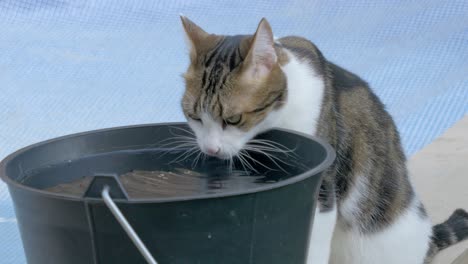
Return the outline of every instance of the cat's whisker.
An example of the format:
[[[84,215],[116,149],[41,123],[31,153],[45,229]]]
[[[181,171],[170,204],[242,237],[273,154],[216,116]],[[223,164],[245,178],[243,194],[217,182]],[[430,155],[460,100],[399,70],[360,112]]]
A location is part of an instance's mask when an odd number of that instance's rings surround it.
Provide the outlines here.
[[[168,162],[168,164],[171,164],[178,163],[188,158],[196,153],[196,150],[192,150],[190,151],[183,154],[185,155],[182,155],[176,159],[172,161]]]
[[[185,133],[187,133],[193,136],[195,135],[194,132],[188,129],[187,129],[180,127],[174,126],[170,126],[171,129],[175,129],[181,131]]]
[[[193,141],[195,142],[196,140],[195,138],[183,136],[173,136],[175,137],[171,137],[160,141],[154,144],[157,145],[155,144],[160,144],[168,142],[171,143],[178,140],[182,140]]]
[[[189,143],[196,144],[196,142],[192,140],[182,139],[178,139],[180,140],[174,140],[165,144],[160,145],[159,147],[167,147],[172,145],[176,145],[182,143]]]
[[[196,147],[192,147],[192,148],[187,149],[170,162],[168,163],[173,163],[183,159],[179,159],[182,157],[195,151],[196,149]]]
[[[194,159],[192,163],[192,168],[195,168],[200,158],[203,153],[204,152],[200,151],[199,152],[195,158]]]
[[[183,160],[189,157],[194,154],[195,154],[198,149],[198,146],[190,148],[181,154],[172,161],[168,163],[175,163]]]
[[[284,145],[274,141],[263,139],[251,139],[250,142],[255,144],[267,146],[280,149],[285,152],[289,152],[294,153],[297,149],[297,145],[295,148],[291,149],[285,146]]]
[[[171,143],[183,140],[184,141],[196,142],[196,138],[194,137],[184,136],[178,135],[176,136],[167,138],[167,139],[162,140],[158,142],[158,144],[167,143],[171,144]],[[164,146],[163,144],[162,146]]]
[[[257,152],[262,154],[271,159],[273,159],[282,163],[286,165],[292,166],[292,164],[277,156],[269,153],[265,151],[260,149],[252,148],[251,151]],[[286,157],[288,157],[287,154]]]
[[[145,147],[141,149],[147,149],[156,146],[160,147],[164,147],[164,145],[159,145],[159,144],[179,138],[180,137],[172,137],[161,140],[157,142],[149,144],[142,144],[126,145],[125,147],[129,148],[140,147]],[[195,143],[196,139],[195,138],[185,137],[183,137],[187,139],[188,140],[193,140]]]
[[[171,152],[177,151],[185,148],[190,147],[190,149],[195,149],[199,147],[195,144],[180,144],[182,145],[178,145],[178,146],[165,149],[163,148],[159,157],[160,158],[164,157],[166,155]]]
[[[196,140],[195,136],[191,135],[186,135],[176,134],[172,132],[170,132],[173,137],[169,138],[168,142],[169,141],[171,140],[169,139],[181,139],[194,140],[194,141]]]
[[[296,159],[300,157],[295,153],[295,149],[290,149],[279,143],[273,141],[267,140],[263,140],[255,139],[251,141],[254,143],[248,143],[245,148],[251,150],[251,151],[260,153],[266,156],[271,160],[276,162],[275,160],[291,167],[291,164],[280,158],[276,155],[268,154],[272,152],[283,154],[286,160],[288,158]],[[286,172],[281,166],[279,166],[282,170]],[[278,165],[280,164],[275,164]]]
[[[282,144],[271,140],[263,139],[253,139],[249,141],[251,142],[258,143],[273,146],[278,147],[285,150],[290,150],[290,149]]]
[[[197,147],[197,144],[194,144],[190,142],[186,143],[178,143],[177,145],[173,146],[162,147],[160,148],[162,151],[163,155],[164,155],[170,152],[180,150],[189,147]]]
[[[297,155],[293,155],[291,154],[278,149],[274,149],[266,147],[267,148],[255,145],[249,144],[248,144],[243,148],[259,152],[262,151],[261,153],[263,154],[267,154],[267,153],[271,155],[277,159],[280,160],[280,158],[275,155],[270,154],[271,152],[276,153],[284,154],[285,158],[297,158]]]
[[[254,173],[259,173],[248,161],[246,156],[245,155],[246,152],[243,150],[242,149],[239,153],[238,157],[243,161],[244,161],[246,166],[252,171],[256,172]]]
[[[262,166],[270,170],[276,170],[272,168],[259,161],[251,156],[249,152],[248,154],[248,151],[243,151],[244,155],[245,155],[254,162],[261,165]]]
[[[229,173],[232,174],[233,170],[233,158],[231,155],[229,158]]]
[[[270,152],[279,153],[289,157],[293,157],[293,156],[297,158],[297,155],[293,154],[295,153],[286,152],[280,149],[276,148],[266,147],[258,145],[252,144],[247,144],[246,147],[259,149],[262,150]]]
[[[244,166],[246,166],[245,161],[242,156],[242,153],[240,152],[238,152],[235,157],[236,158],[238,159],[241,165],[245,172],[246,171],[247,171],[246,167]]]
[[[292,164],[285,161],[279,158],[264,151],[259,149],[252,148],[248,148],[248,150],[255,152],[260,153],[267,157],[269,159],[278,167],[284,172],[289,173],[277,162],[280,162],[286,165],[291,166],[292,166]]]

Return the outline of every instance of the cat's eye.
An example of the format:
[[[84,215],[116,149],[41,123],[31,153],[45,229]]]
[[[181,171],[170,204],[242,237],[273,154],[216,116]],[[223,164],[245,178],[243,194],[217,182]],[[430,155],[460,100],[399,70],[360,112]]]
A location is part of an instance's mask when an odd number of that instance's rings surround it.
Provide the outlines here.
[[[240,114],[236,114],[238,115],[235,115],[225,119],[226,124],[231,125],[236,125],[240,123],[242,118],[242,115]]]

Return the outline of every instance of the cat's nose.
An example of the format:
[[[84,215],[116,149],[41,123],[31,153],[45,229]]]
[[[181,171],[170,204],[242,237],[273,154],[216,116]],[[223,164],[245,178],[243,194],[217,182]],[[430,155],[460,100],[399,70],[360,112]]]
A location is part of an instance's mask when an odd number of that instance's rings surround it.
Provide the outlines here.
[[[208,147],[206,150],[207,154],[213,156],[214,156],[220,152],[220,148],[218,147]]]

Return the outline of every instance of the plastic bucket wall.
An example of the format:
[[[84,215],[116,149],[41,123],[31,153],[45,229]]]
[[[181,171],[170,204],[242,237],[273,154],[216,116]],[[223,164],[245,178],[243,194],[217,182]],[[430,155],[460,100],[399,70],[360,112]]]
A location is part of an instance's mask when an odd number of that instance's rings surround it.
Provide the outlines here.
[[[317,139],[284,130],[272,130],[258,137],[271,139],[293,149],[305,168],[300,174],[282,181],[260,188],[219,195],[201,195],[190,197],[176,197],[172,199],[116,200],[117,204],[153,255],[159,264],[200,264],[247,264],[304,263],[306,255],[317,195],[323,173],[334,161],[334,153],[330,146]],[[0,164],[0,175],[7,184],[13,200],[28,264],[79,264],[88,263],[103,264],[146,263],[142,257],[104,204],[101,199],[71,197],[64,194],[54,194],[21,184],[26,172],[49,165],[102,153],[142,148],[171,136],[171,127],[187,128],[184,124],[176,123],[125,127],[95,131],[72,135],[36,144],[13,153]],[[46,184],[49,179],[39,179],[37,185]],[[106,165],[122,168],[123,164],[113,164]]]

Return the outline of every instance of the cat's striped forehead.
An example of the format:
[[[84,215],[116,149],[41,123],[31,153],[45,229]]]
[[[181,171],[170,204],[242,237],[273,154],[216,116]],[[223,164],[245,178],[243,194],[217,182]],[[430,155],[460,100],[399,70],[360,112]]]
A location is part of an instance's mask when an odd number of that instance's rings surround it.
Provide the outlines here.
[[[200,58],[198,62],[202,64],[203,73],[202,76],[202,89],[212,93],[217,89],[222,89],[225,85],[229,74],[239,66],[246,56],[246,52],[243,43],[248,40],[248,36],[240,35],[235,36],[225,36],[221,37],[214,47],[206,52],[206,54],[199,54]]]
[[[233,96],[233,88],[236,84],[232,77],[238,69],[247,54],[251,36],[245,35],[237,35],[233,36],[219,36],[214,43],[205,43],[208,45],[202,49],[197,55],[197,59],[192,61],[192,64],[189,70],[185,75],[187,82],[187,88],[192,95],[193,107],[193,113],[198,113],[202,111],[210,112],[219,116],[223,115],[223,99],[228,95]]]
[[[222,65],[227,66],[231,70],[237,67],[243,60],[245,56],[246,51],[243,47],[242,43],[249,39],[250,36],[244,35],[237,35],[233,36],[222,36],[213,48],[207,51],[204,55],[204,66],[208,68],[217,65]]]

